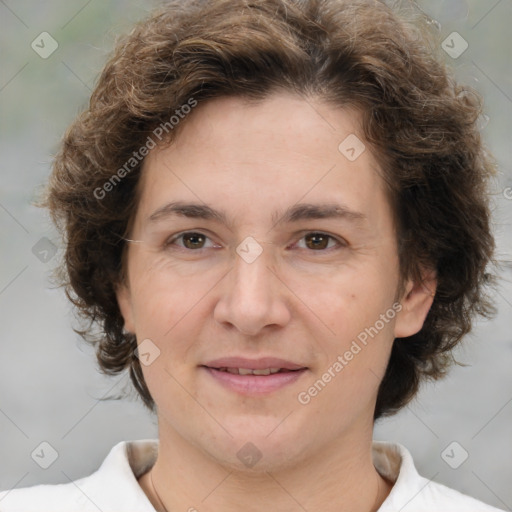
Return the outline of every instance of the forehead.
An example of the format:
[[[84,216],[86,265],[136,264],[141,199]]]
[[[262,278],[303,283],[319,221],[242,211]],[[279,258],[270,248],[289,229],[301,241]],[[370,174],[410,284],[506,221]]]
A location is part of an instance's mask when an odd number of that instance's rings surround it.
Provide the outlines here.
[[[266,216],[268,222],[274,222],[281,209],[301,202],[341,204],[348,210],[361,212],[371,218],[381,216],[388,207],[383,180],[380,176],[381,168],[361,136],[361,115],[353,109],[334,108],[324,103],[287,94],[276,94],[261,101],[252,102],[236,97],[218,98],[199,105],[185,120],[172,144],[166,147],[153,149],[144,162],[139,190],[140,194],[139,215],[146,219],[169,202],[182,201],[216,205],[228,210],[242,222],[247,217],[262,219]]]

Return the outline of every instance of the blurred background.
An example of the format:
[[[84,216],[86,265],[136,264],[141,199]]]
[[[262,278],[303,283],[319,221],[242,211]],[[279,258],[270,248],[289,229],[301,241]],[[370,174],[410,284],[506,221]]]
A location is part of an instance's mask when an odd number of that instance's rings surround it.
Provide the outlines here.
[[[51,288],[49,273],[62,254],[61,243],[45,212],[30,205],[49,175],[52,157],[67,126],[86,105],[96,79],[117,36],[128,31],[134,22],[144,17],[160,2],[136,0],[46,0],[0,0],[0,174],[0,490],[45,483],[63,483],[88,475],[97,469],[113,445],[119,441],[157,437],[156,421],[136,398],[127,375],[107,378],[97,370],[94,353],[71,329],[77,323],[62,290]],[[377,423],[374,438],[402,443],[412,452],[419,473],[505,510],[512,510],[512,271],[511,261],[512,247],[512,72],[512,0],[420,0],[416,6],[430,16],[438,30],[446,61],[455,68],[458,78],[483,93],[486,111],[480,122],[487,145],[498,161],[501,171],[494,184],[494,220],[499,257],[504,263],[496,301],[500,312],[494,320],[478,323],[473,333],[457,351],[456,358],[468,366],[454,368],[444,381],[424,386],[416,400],[397,415]],[[42,443],[50,443],[55,460],[46,470],[34,461]],[[104,396],[128,393],[124,400],[100,400]]]

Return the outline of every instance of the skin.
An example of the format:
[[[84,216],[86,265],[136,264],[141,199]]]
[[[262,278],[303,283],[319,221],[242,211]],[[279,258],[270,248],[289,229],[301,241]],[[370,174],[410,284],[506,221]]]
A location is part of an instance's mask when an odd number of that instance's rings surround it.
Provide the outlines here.
[[[172,145],[152,150],[144,162],[140,184],[140,198],[130,239],[127,263],[128,282],[118,288],[117,296],[127,330],[135,333],[139,342],[148,338],[160,349],[160,355],[142,371],[157,406],[160,446],[158,458],[151,471],[154,484],[166,509],[212,511],[311,510],[363,512],[377,510],[393,487],[374,469],[371,453],[373,415],[379,383],[384,374],[394,338],[409,336],[419,331],[433,301],[436,277],[424,271],[424,284],[406,280],[400,297],[397,246],[391,210],[377,161],[368,148],[352,163],[337,148],[348,135],[359,133],[360,117],[356,111],[329,106],[317,99],[276,92],[260,103],[249,103],[239,98],[221,98],[202,103],[189,115]],[[273,355],[309,368],[296,382],[264,396],[245,396],[220,386],[200,365],[222,356],[260,357]],[[319,379],[365,328],[372,326],[398,299],[403,309],[305,406],[296,397]],[[305,202],[314,204],[337,203],[364,215],[362,222],[336,218],[304,220],[293,223],[274,222],[271,213]],[[150,214],[172,200],[204,204],[225,212],[230,225],[214,220],[168,217],[156,223],[146,222]],[[258,241],[264,251],[250,264],[236,253],[236,247],[249,235]],[[250,469],[236,455],[248,441],[255,445],[263,457]],[[157,510],[163,510],[146,473],[138,481]],[[172,237],[187,231],[200,232],[207,238],[194,240]],[[327,244],[313,244],[315,231],[333,236]]]

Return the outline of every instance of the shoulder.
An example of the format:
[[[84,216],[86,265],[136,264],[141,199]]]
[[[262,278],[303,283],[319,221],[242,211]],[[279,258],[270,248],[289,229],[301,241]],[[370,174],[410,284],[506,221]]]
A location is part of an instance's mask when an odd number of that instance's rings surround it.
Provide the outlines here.
[[[389,495],[380,508],[378,512],[395,512],[399,510],[403,512],[431,512],[435,510],[443,510],[443,512],[501,512],[500,510],[434,481],[423,477],[417,472],[410,452],[401,444],[382,442],[373,442],[373,453],[374,465],[381,475],[395,483]]]
[[[421,498],[418,499],[423,505],[422,510],[432,510],[432,507],[441,507],[445,510],[460,512],[465,512],[470,510],[473,512],[503,512],[498,509],[493,507],[460,492],[422,477],[422,480],[424,485]],[[409,508],[404,508],[404,512],[414,510],[414,497]]]
[[[48,485],[37,485],[30,487],[0,491],[0,512],[45,512],[50,510],[54,512],[89,512],[101,510],[105,512],[113,511],[120,512],[154,512],[153,508],[137,481],[137,477],[148,469],[155,462],[158,444],[157,440],[141,440],[137,441],[123,441],[113,447],[99,469],[91,475],[68,483]]]
[[[79,512],[92,510],[87,505],[84,494],[81,497],[79,489],[82,484],[86,482],[88,477],[75,481],[76,487],[73,483],[49,485],[37,485],[30,487],[1,491],[0,494],[0,510],[3,512],[36,512],[47,510],[50,505],[55,512],[63,511],[69,507]]]

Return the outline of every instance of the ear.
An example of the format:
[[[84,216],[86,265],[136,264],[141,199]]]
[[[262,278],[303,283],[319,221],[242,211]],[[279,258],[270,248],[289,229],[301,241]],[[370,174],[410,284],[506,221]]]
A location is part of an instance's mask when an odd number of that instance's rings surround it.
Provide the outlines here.
[[[422,272],[422,279],[420,282],[411,280],[407,280],[400,302],[402,309],[398,314],[396,318],[394,333],[396,338],[408,337],[413,335],[420,331],[422,327],[433,302],[437,285],[437,276],[435,270],[428,270],[424,269]]]
[[[118,304],[122,315],[124,320],[124,329],[131,333],[135,333],[135,326],[133,310],[131,298],[131,293],[128,285],[122,283],[117,286],[116,291],[116,295]]]

